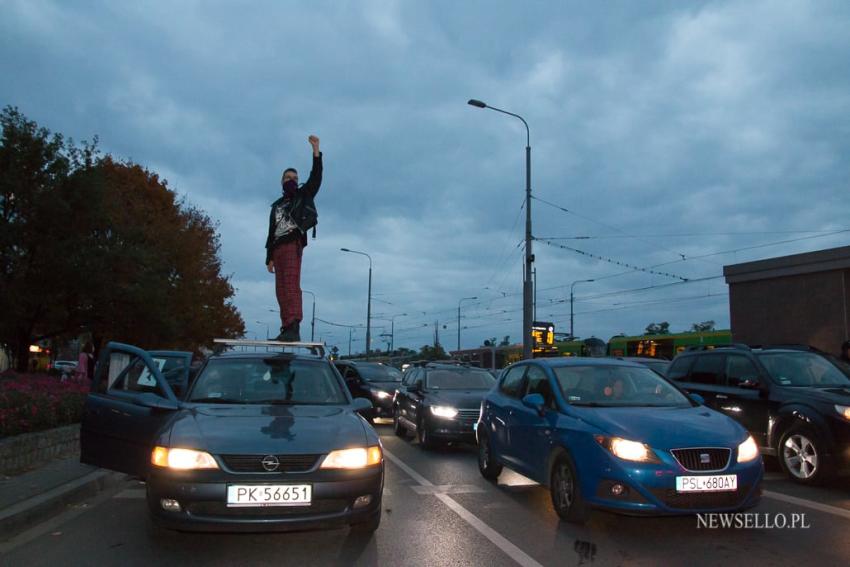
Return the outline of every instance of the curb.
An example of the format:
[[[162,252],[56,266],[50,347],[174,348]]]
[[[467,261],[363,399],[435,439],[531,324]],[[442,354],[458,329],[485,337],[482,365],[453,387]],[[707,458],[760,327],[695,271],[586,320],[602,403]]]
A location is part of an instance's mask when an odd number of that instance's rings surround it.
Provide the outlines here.
[[[15,504],[0,512],[0,540],[6,540],[55,515],[64,511],[66,507],[92,496],[105,489],[117,485],[128,477],[124,474],[103,470],[98,470],[59,486],[44,493]]]

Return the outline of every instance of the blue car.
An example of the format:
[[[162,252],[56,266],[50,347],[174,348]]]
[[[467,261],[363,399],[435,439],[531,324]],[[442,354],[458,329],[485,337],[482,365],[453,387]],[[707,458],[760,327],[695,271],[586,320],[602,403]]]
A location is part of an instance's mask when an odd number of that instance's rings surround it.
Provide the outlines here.
[[[573,359],[540,359],[520,362],[507,369],[483,401],[477,428],[479,472],[489,480],[496,480],[504,465],[548,487],[555,510],[564,521],[584,523],[591,507],[629,514],[668,515],[741,510],[755,505],[760,497],[764,465],[755,442],[745,429],[733,420],[700,404],[698,396],[691,398],[658,374],[640,364],[612,359],[577,358]]]
[[[117,343],[109,343],[102,353],[90,394],[86,398],[81,427],[81,461],[145,479],[149,513],[155,525],[183,531],[279,531],[344,526],[366,533],[374,532],[380,523],[384,470],[382,450],[378,435],[357,412],[371,410],[371,403],[364,399],[352,399],[341,376],[324,356],[282,352],[231,352],[210,356],[182,397],[176,395],[167,375],[168,356]]]

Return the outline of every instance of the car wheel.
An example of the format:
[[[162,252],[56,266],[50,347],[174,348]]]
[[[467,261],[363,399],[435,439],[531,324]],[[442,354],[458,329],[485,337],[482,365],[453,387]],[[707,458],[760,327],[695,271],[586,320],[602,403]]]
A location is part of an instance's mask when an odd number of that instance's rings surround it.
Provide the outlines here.
[[[432,436],[428,431],[424,420],[421,420],[417,427],[417,439],[422,449],[430,450],[436,447],[435,443]]]
[[[550,493],[553,506],[560,519],[568,522],[582,524],[587,520],[588,510],[582,498],[578,479],[573,462],[568,455],[564,454],[557,458],[552,470],[550,479]]]
[[[393,430],[395,435],[403,439],[408,439],[408,432],[406,428],[402,425],[399,419],[399,410],[396,406],[393,413]]]
[[[811,485],[821,483],[832,476],[832,467],[826,458],[824,444],[816,433],[810,427],[795,425],[790,428],[781,436],[777,451],[778,460],[783,471],[795,482]]]
[[[366,521],[354,524],[351,524],[350,528],[353,533],[366,535],[367,534],[371,534],[377,530],[381,521],[381,510],[379,509]]]
[[[496,481],[504,466],[497,462],[492,452],[492,448],[487,434],[481,434],[479,439],[478,448],[478,464],[481,475],[486,479],[490,481]]]

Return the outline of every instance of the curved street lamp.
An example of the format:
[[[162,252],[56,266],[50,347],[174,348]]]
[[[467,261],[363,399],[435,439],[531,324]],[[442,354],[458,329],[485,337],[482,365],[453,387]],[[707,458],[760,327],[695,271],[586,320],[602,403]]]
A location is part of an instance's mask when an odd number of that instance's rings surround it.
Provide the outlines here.
[[[370,324],[371,318],[371,295],[372,273],[372,260],[370,255],[364,252],[353,250],[346,248],[340,248],[340,250],[344,252],[362,255],[367,257],[369,261],[367,308],[367,315],[366,338],[365,336],[366,344],[366,360],[368,360],[370,356],[370,348],[371,328]]]

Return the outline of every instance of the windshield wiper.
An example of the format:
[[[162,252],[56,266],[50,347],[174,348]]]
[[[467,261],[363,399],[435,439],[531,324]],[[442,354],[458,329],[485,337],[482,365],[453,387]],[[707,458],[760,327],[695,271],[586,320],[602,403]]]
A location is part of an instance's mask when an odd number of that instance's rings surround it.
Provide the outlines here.
[[[280,405],[294,405],[304,403],[302,402],[276,398],[274,399],[253,400],[248,403],[257,404]]]

